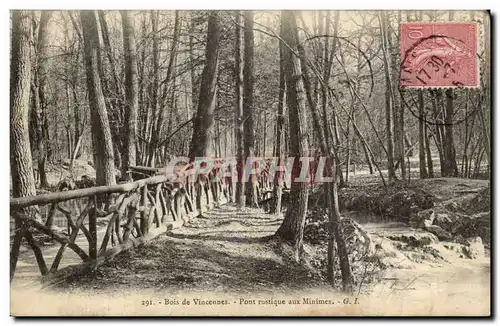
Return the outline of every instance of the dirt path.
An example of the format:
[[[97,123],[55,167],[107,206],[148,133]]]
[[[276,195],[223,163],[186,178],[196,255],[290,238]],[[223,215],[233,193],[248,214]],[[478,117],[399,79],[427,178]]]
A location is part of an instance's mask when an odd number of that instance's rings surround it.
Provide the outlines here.
[[[321,284],[321,280],[314,276],[305,268],[290,261],[285,261],[280,253],[280,246],[275,242],[261,239],[273,235],[283,219],[264,213],[260,210],[246,208],[242,210],[230,205],[226,205],[222,208],[213,210],[182,227],[165,234],[138,248],[121,254],[111,262],[105,264],[94,274],[81,277],[61,286],[96,293],[119,292],[123,290],[152,288],[159,291],[168,289],[169,294],[188,291],[205,291],[247,293],[259,292],[264,293],[288,292],[313,287]]]

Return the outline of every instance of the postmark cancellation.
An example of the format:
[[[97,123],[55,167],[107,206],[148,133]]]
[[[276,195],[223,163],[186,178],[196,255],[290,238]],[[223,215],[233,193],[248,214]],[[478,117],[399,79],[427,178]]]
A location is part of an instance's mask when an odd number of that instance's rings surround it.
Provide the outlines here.
[[[400,27],[400,53],[401,57],[400,78],[400,86],[405,87],[422,87],[426,88],[435,87],[479,87],[479,67],[477,55],[478,41],[478,24],[473,22],[412,22],[410,23],[402,23]]]

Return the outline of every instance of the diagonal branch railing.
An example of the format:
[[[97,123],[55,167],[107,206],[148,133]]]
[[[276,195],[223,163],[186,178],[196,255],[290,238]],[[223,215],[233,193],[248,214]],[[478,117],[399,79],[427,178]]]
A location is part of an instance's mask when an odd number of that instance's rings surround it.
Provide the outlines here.
[[[33,252],[41,275],[54,279],[97,268],[101,264],[123,251],[139,245],[170,229],[181,226],[192,218],[217,206],[234,201],[235,195],[235,184],[230,177],[225,176],[221,178],[220,167],[215,168],[207,174],[194,175],[192,169],[186,170],[183,178],[173,179],[155,168],[133,167],[131,171],[143,176],[152,175],[146,178],[123,184],[96,187],[10,199],[11,216],[15,222],[15,230],[11,246],[11,281],[14,277],[20,254],[20,249],[24,239]],[[47,258],[43,254],[43,248],[34,238],[41,235],[59,244],[59,248],[49,268],[47,266]],[[66,235],[61,229],[50,227],[56,211],[62,213],[67,220],[67,230]],[[81,212],[73,212],[62,206],[65,202],[71,207],[72,202],[87,199],[87,204]],[[68,249],[82,261],[60,269],[61,263],[68,253]],[[33,210],[39,212],[41,207],[46,207],[46,223],[34,217]],[[265,173],[260,177],[259,185],[263,188],[272,186]],[[110,198],[105,208],[101,208],[102,197]],[[234,173],[230,165],[227,172]],[[79,233],[83,235],[78,242]],[[101,228],[98,233],[98,223]]]

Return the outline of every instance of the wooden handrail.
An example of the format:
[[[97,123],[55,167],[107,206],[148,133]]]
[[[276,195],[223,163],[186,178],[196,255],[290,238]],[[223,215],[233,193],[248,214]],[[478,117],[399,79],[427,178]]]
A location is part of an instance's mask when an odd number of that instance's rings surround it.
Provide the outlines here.
[[[150,185],[169,181],[167,175],[160,175],[149,178],[135,181],[123,184],[119,184],[110,186],[100,186],[82,189],[72,190],[54,193],[50,193],[27,197],[10,198],[10,208],[23,208],[35,205],[43,205],[45,204],[73,199],[105,194],[130,192],[145,185]]]

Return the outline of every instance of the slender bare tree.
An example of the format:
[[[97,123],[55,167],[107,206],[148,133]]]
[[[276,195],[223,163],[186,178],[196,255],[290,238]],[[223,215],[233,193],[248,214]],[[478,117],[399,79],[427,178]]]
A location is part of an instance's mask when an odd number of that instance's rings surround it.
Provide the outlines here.
[[[379,15],[382,43],[382,47],[386,85],[385,98],[385,106],[386,110],[385,114],[386,118],[387,149],[388,174],[389,182],[396,179],[394,161],[394,123],[393,119],[394,101],[394,97],[392,93],[392,78],[390,68],[391,70],[391,58],[389,52],[387,13],[381,11]]]
[[[419,119],[419,132],[418,136],[419,142],[419,164],[420,178],[424,179],[428,177],[426,161],[426,154],[425,150],[426,146],[425,130],[424,97],[423,90],[419,89],[418,92],[418,97]]]
[[[244,123],[244,152],[245,158],[253,157],[254,155],[255,138],[254,117],[254,66],[254,32],[253,28],[254,22],[254,14],[252,10],[244,12],[244,20],[245,24],[244,33],[244,57],[243,80],[243,101]],[[257,177],[252,173],[245,187],[245,192],[247,205],[258,206],[257,187]]]
[[[278,157],[278,164],[284,164],[282,147],[283,131],[285,119],[286,89],[285,60],[285,45],[281,41],[279,45],[280,63],[280,75],[278,99],[278,111],[276,121],[276,140],[275,157]],[[271,208],[270,213],[281,214],[282,200],[283,178],[280,176],[280,172],[277,172],[274,178],[273,195],[274,200]],[[280,36],[284,38],[284,25],[280,24]]]
[[[92,124],[91,128],[92,132],[92,142],[94,150],[94,158],[96,170],[96,183],[99,185],[112,185],[116,183],[114,157],[112,139],[105,102],[101,86],[99,71],[100,46],[96,15],[95,11],[91,10],[83,10],[79,12],[82,25],[84,45],[84,53],[87,81],[87,88]]]
[[[235,46],[236,56],[235,54],[236,63],[235,67],[236,91],[236,101],[235,122],[236,144],[238,179],[236,186],[236,202],[240,207],[245,206],[245,199],[244,184],[242,180],[244,160],[244,111],[243,88],[243,56],[242,49],[243,51],[242,24],[242,15],[240,11],[236,11],[235,16],[235,38],[236,36]]]
[[[35,58],[36,66],[34,70],[34,79],[33,83],[34,87],[33,98],[34,105],[33,109],[34,117],[33,121],[34,123],[35,145],[37,152],[37,161],[40,184],[41,188],[49,187],[45,166],[49,149],[49,134],[48,130],[47,109],[48,104],[47,93],[48,56],[47,52],[48,48],[47,44],[49,37],[47,26],[52,13],[49,9],[41,12],[41,14],[36,45],[36,54]]]
[[[121,11],[125,60],[125,95],[126,99],[125,104],[125,125],[124,123],[125,135],[124,157],[122,160],[122,178],[131,180],[131,174],[127,172],[131,166],[136,166],[137,127],[138,107],[138,77],[137,54],[135,41],[135,37],[133,16],[127,11]]]

